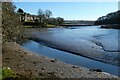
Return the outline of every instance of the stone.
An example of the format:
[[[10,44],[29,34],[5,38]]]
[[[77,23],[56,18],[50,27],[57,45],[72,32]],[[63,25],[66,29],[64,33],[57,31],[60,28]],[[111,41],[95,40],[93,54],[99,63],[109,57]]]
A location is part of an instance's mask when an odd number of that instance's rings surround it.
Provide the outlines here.
[[[42,67],[41,70],[45,70],[45,67]]]
[[[80,67],[74,65],[71,67],[75,68],[79,68]]]
[[[58,60],[54,59],[51,59],[51,62],[56,62]]]
[[[36,64],[36,62],[33,62],[33,64]]]
[[[90,71],[102,72],[102,70],[100,69],[90,69]]]

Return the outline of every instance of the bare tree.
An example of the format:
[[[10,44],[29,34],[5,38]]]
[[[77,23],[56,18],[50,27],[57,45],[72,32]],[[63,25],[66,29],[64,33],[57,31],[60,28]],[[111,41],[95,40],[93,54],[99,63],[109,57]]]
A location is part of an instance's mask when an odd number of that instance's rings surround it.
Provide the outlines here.
[[[52,16],[52,12],[49,10],[45,10],[45,15],[47,20],[48,19]]]
[[[44,13],[42,9],[39,9],[37,15],[38,13],[39,21],[41,24],[43,21]]]

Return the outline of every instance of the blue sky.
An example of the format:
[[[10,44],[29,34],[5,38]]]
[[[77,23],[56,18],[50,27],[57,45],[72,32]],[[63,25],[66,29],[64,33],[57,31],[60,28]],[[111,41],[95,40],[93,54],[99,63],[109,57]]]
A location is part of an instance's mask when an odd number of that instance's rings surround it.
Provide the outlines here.
[[[96,20],[98,17],[103,16],[111,12],[117,11],[118,9],[118,3],[116,2],[15,2],[17,3],[13,3],[16,5],[17,9],[20,8],[24,10],[26,12],[32,14],[37,14],[38,9],[46,10],[47,9],[51,11],[52,11],[53,15],[53,17],[62,17],[66,20]]]

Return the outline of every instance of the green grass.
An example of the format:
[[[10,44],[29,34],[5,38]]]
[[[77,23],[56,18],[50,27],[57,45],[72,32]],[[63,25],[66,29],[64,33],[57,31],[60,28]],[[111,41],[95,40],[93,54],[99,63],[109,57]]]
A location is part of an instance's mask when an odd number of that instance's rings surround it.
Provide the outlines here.
[[[36,22],[32,20],[27,20],[29,21],[24,21],[27,22]]]
[[[29,28],[33,28],[33,26],[24,26],[22,27]]]
[[[52,28],[57,27],[55,25],[47,24],[47,25],[48,28]]]
[[[16,74],[9,68],[6,67],[2,68],[2,78],[3,80],[9,78],[16,78]]]
[[[46,27],[49,28],[55,28],[56,26],[55,25],[47,24]],[[27,28],[37,28],[37,26],[31,26],[25,25],[22,27]]]
[[[0,68],[0,80],[2,79],[2,68]]]

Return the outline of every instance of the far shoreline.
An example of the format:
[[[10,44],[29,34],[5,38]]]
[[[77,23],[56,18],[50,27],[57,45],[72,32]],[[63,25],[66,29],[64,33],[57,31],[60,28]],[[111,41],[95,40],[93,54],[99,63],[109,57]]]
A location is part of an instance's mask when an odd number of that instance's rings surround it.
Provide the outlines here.
[[[101,25],[101,28],[112,29],[120,29],[120,24],[110,24],[106,25]]]

